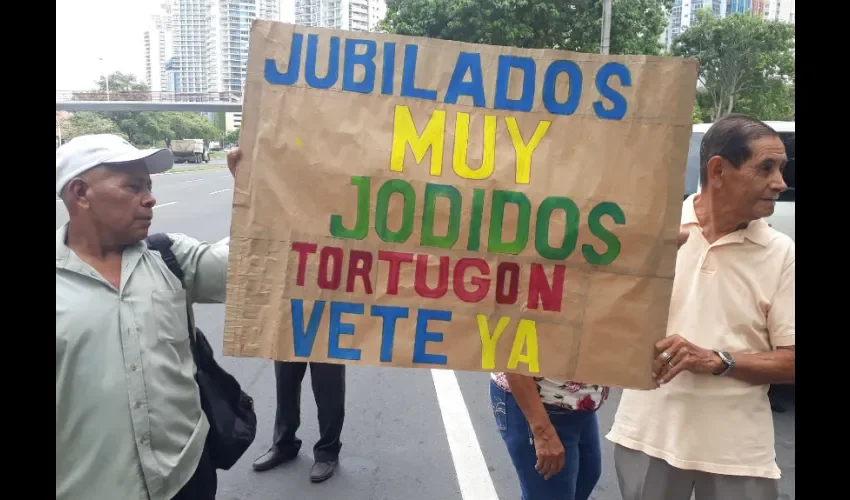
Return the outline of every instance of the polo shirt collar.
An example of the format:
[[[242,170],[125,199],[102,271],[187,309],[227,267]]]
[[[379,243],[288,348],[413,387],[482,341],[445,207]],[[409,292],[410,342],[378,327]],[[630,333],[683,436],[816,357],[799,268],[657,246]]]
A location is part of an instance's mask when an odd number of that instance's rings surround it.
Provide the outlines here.
[[[739,241],[746,239],[763,247],[767,246],[772,238],[771,229],[768,223],[762,219],[758,219],[750,222],[746,228],[736,231],[728,236],[733,237]],[[699,221],[695,212],[694,201],[697,194],[692,194],[684,201],[682,213],[681,222],[682,226],[693,225],[699,225]]]

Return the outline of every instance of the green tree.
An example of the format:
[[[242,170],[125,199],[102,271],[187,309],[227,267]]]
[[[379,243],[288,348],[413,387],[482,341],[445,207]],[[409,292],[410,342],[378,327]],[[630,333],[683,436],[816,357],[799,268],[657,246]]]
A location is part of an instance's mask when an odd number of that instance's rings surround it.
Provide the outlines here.
[[[695,24],[676,39],[673,49],[675,55],[698,58],[699,62],[699,78],[708,97],[711,121],[732,112],[745,112],[764,120],[785,118],[793,114],[793,94],[788,88],[792,81],[794,62],[793,50],[794,46],[795,28],[792,24],[768,21],[748,14],[735,14],[722,18],[715,18],[709,9],[698,11]]]
[[[241,129],[236,129],[226,133],[223,141],[223,145],[238,145],[239,143]]]
[[[756,117],[762,120],[794,120],[794,101],[793,86],[780,81],[765,82],[755,90],[751,89],[743,91],[735,104],[734,111]]]
[[[109,82],[109,87],[110,92],[123,93],[144,93],[150,90],[147,84],[138,81],[136,75],[115,71],[108,76]],[[106,92],[106,78],[102,76],[96,82],[98,90]]]
[[[221,133],[223,137],[226,132],[226,112],[218,112],[213,116],[215,116],[214,123]]]
[[[222,136],[222,131],[212,122],[203,115],[191,112],[89,112],[77,113],[73,117],[82,116],[76,120],[80,124],[72,131],[83,131],[67,137],[92,133],[117,133],[138,146],[168,146],[171,140],[199,138],[208,141],[219,140]],[[135,75],[116,72],[108,75],[110,94],[119,94],[120,100],[149,100],[147,85],[138,81]],[[78,93],[73,97],[78,100],[105,100],[106,78],[102,77],[95,84],[95,90]]]
[[[188,112],[186,113],[158,113],[165,115],[169,121],[170,126],[173,133],[172,139],[184,139],[201,138],[208,142],[216,140],[221,137],[221,131],[216,127],[214,123],[201,114]]]
[[[205,116],[190,112],[136,112],[128,114],[117,121],[120,130],[126,134],[129,140],[135,144],[144,145],[170,145],[171,140],[178,139],[191,139],[200,138],[208,142],[218,139],[222,133]]]
[[[526,48],[551,48],[583,52],[599,52],[601,40],[602,0],[387,0],[387,16],[378,29],[394,34],[429,37],[449,40]],[[660,54],[660,46],[658,41],[666,26],[667,18],[665,13],[671,6],[673,0],[613,0],[610,53],[615,54]]]
[[[703,113],[697,102],[695,102],[692,115],[692,123],[697,124],[704,123],[702,116]]]
[[[82,135],[97,134],[116,134],[128,138],[121,131],[117,125],[112,121],[95,112],[77,112],[65,121],[62,129],[63,141],[69,140]]]
[[[144,83],[139,81],[135,75],[119,72],[114,72],[105,77],[100,77],[94,84],[92,91],[75,93],[74,100],[106,100],[106,82],[108,77],[110,96],[110,100],[150,100],[149,87]],[[98,112],[99,115],[115,123],[126,138],[132,143],[138,145],[147,145],[152,144],[163,135],[157,128],[158,120],[140,112],[125,112]]]
[[[119,72],[114,72],[108,75],[109,86],[108,84],[109,96],[106,95],[107,85],[107,77],[102,76],[94,82],[95,86],[93,90],[82,92],[75,92],[72,100],[102,101],[107,100],[137,101],[150,100],[150,89],[146,83],[138,81],[136,75]]]
[[[694,103],[693,120],[694,123],[707,123],[711,122],[711,112],[712,108],[709,94],[705,90],[704,88],[698,88],[696,94]]]

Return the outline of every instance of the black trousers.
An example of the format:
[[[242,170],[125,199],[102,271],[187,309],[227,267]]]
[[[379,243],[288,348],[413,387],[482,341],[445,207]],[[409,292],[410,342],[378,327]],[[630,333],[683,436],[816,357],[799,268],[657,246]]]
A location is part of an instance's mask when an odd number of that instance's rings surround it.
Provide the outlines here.
[[[172,500],[215,500],[217,489],[217,472],[209,456],[208,446],[205,444],[201,458],[195,472],[185,486],[174,496]]]
[[[337,459],[341,448],[340,438],[343,425],[345,409],[345,366],[337,364],[315,363],[310,362],[312,389],[318,411],[320,438],[313,448],[315,461],[333,461]],[[275,372],[277,388],[277,405],[274,429],[274,445],[284,452],[297,452],[303,443],[295,436],[300,424],[300,411],[301,387],[308,363],[302,362],[285,362],[275,361]]]

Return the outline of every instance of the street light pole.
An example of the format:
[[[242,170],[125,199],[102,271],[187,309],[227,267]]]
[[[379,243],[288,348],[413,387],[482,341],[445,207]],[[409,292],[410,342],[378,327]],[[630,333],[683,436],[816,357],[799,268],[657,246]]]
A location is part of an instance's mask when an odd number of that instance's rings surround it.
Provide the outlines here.
[[[110,101],[110,96],[109,83],[108,78],[109,80],[109,76],[108,72],[104,72],[106,96],[107,97],[107,101]],[[104,59],[101,57],[98,58],[101,62],[105,63]]]
[[[612,0],[603,0],[603,15],[601,43],[601,49],[600,53],[605,55],[609,54],[610,44],[610,34],[612,10]]]

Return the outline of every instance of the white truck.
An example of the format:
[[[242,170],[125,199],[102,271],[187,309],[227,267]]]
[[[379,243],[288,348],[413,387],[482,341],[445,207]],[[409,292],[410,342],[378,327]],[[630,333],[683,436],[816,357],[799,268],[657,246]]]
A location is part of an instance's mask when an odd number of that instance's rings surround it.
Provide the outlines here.
[[[172,140],[170,144],[170,148],[174,157],[175,163],[199,163],[203,162],[208,163],[210,159],[209,151],[203,139],[184,139],[180,140]]]

